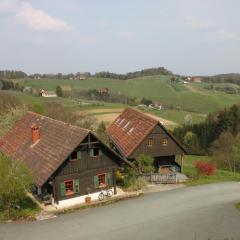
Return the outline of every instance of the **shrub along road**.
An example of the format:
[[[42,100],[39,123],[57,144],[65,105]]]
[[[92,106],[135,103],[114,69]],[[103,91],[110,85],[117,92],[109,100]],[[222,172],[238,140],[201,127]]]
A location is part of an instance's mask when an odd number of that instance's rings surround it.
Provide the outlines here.
[[[66,239],[69,240],[85,239],[89,240],[96,239],[112,239],[116,240],[121,239],[136,239],[140,240],[145,239],[181,239],[185,240],[200,239],[240,239],[240,214],[234,206],[235,203],[240,201],[240,183],[236,182],[228,182],[184,188],[165,192],[151,193],[139,198],[129,200],[98,208],[85,210],[70,214],[62,215],[54,219],[30,223],[12,224],[4,224],[0,225],[0,239],[29,240],[47,239],[58,240]]]

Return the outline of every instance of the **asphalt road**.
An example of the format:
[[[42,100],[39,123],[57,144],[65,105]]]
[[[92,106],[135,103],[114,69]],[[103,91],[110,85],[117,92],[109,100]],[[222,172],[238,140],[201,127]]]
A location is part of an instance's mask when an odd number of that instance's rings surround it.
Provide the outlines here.
[[[190,187],[173,190],[165,192],[151,193],[139,198],[124,201],[107,206],[91,209],[81,211],[70,214],[62,215],[54,219],[36,222],[16,224],[6,224],[0,225],[0,240],[55,240],[76,240],[111,239],[118,240],[123,239],[150,240],[155,239],[182,240],[209,239],[213,240],[220,239],[240,239],[240,213],[235,208],[233,204],[240,201],[240,183],[221,183],[194,187]]]

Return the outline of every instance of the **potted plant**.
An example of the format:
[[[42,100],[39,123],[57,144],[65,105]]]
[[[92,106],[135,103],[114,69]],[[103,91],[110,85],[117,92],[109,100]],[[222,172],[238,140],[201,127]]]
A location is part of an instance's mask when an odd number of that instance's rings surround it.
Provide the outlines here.
[[[89,195],[90,194],[91,190],[88,186],[87,189],[86,189],[88,194],[88,196],[85,197],[85,203],[91,203],[91,197]]]

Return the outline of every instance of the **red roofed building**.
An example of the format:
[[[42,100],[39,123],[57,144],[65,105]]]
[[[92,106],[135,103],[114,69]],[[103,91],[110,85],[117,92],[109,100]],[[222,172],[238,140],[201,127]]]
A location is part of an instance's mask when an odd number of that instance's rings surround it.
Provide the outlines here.
[[[175,160],[177,155],[180,155],[182,160],[180,165],[183,165],[183,157],[186,152],[179,142],[174,138],[160,122],[136,110],[131,108],[127,108],[122,112],[107,130],[108,135],[113,148],[117,151],[126,159],[132,161],[136,160],[140,154],[148,155],[152,156],[155,160],[154,164],[157,171],[164,165],[173,165],[180,168],[181,166],[178,165]]]
[[[99,192],[104,188],[112,188],[116,191],[115,170],[118,168],[121,161],[121,157],[105,145],[92,133],[88,130],[46,117],[35,113],[29,112],[18,121],[13,127],[0,141],[0,151],[15,161],[23,161],[31,170],[35,179],[36,189],[36,193],[42,197],[51,196],[51,200],[55,203],[60,204],[66,200],[74,198],[79,199],[75,204],[82,201],[80,197],[89,193],[95,193]]]

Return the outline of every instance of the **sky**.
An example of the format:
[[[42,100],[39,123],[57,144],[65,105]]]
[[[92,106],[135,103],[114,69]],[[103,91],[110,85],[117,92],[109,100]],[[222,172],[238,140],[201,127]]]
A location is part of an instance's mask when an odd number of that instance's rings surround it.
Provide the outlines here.
[[[240,72],[240,0],[234,0],[100,0],[0,0],[0,69],[22,70],[28,73],[73,73],[87,71],[91,72],[108,71],[120,73],[140,70],[146,68],[162,66],[178,74],[191,75],[212,75],[222,73],[233,73]]]

